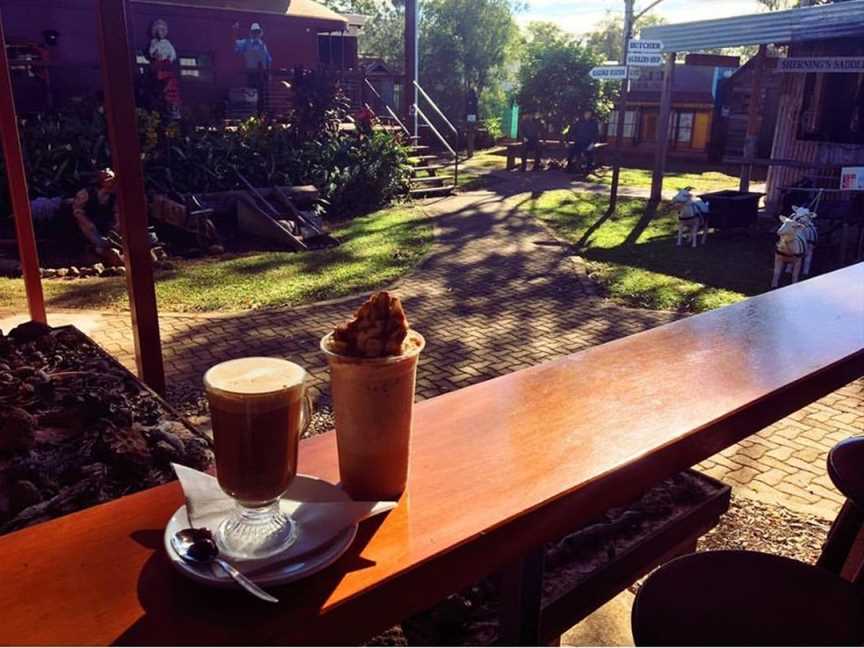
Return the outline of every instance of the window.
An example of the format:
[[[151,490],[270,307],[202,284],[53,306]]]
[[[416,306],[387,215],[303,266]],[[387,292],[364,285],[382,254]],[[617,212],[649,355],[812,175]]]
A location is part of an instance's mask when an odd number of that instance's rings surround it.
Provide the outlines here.
[[[626,111],[624,119],[623,130],[623,137],[632,139],[635,133],[636,117],[636,111]],[[612,111],[610,114],[607,129],[607,138],[613,138],[617,136],[618,111]]]
[[[804,89],[798,126],[798,139],[823,141],[852,144],[864,144],[864,74],[844,73],[827,74],[808,74],[804,83]]]
[[[692,112],[678,113],[678,123],[677,136],[676,140],[679,144],[683,144],[689,146],[692,139],[694,116]]]
[[[209,54],[192,55],[188,54],[178,56],[177,63],[179,67],[179,74],[181,78],[186,79],[203,80],[212,81],[213,77],[212,60]],[[144,53],[138,52],[136,55],[136,64],[138,67],[139,74],[144,75],[150,65],[150,60]]]
[[[647,142],[655,142],[657,137],[657,129],[658,113],[645,113],[643,120],[643,139]]]
[[[212,61],[210,56],[206,54],[196,55],[189,55],[185,54],[178,57],[178,62],[180,69],[180,76],[185,79],[196,80],[213,80]]]

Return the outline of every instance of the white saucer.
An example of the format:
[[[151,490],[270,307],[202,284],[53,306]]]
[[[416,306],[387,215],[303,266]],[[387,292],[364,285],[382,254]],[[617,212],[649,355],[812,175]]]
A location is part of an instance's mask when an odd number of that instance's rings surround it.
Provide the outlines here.
[[[270,565],[259,566],[254,563],[246,563],[254,568],[254,575],[247,573],[260,586],[285,584],[298,580],[322,570],[334,563],[346,552],[355,539],[358,529],[358,524],[354,524],[338,534],[333,540],[308,554],[281,562],[278,555],[266,560]],[[217,565],[195,565],[182,560],[171,546],[170,539],[176,532],[189,527],[185,504],[177,510],[166,525],[164,536],[165,549],[174,567],[182,574],[197,582],[207,585],[219,587],[240,587]],[[329,495],[321,499],[332,501],[351,501],[347,494],[335,485],[316,479],[316,489],[321,489],[321,495]],[[245,572],[243,563],[234,563],[240,570]]]

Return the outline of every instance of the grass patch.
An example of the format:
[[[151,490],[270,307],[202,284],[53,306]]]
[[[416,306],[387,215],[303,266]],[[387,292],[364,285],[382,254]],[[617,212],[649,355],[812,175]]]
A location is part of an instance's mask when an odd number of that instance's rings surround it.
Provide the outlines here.
[[[476,152],[472,158],[460,162],[459,177],[457,184],[457,188],[464,191],[479,190],[487,187],[496,181],[489,174],[494,171],[506,170],[506,149],[499,148]]]
[[[742,232],[716,232],[709,235],[707,245],[694,248],[676,246],[677,216],[662,212],[651,221],[634,242],[629,241],[645,211],[647,201],[643,199],[621,199],[615,214],[606,217],[607,196],[561,190],[546,193],[530,202],[530,212],[551,226],[561,238],[571,242],[588,262],[591,273],[605,288],[609,296],[629,305],[654,309],[700,312],[731,304],[768,289],[773,256],[772,235],[750,236]]]
[[[737,189],[740,183],[739,178],[718,172],[687,173],[683,172],[666,172],[664,176],[664,190],[675,190],[687,186],[694,186],[695,193],[716,191],[726,189]],[[620,174],[620,184],[625,187],[650,188],[652,183],[652,171],[645,169],[622,168]],[[611,168],[607,168],[598,175],[598,182],[602,184],[611,185],[612,173]]]
[[[222,258],[178,261],[174,270],[157,272],[156,291],[160,309],[167,311],[231,311],[265,307],[296,305],[372,290],[391,283],[415,267],[428,250],[433,238],[432,226],[418,209],[399,207],[378,212],[349,222],[333,231],[343,244],[333,249],[302,253],[264,252]],[[123,278],[72,280],[47,280],[43,282],[49,308],[123,309],[129,307]],[[25,303],[23,281],[0,278],[0,307],[23,308]]]

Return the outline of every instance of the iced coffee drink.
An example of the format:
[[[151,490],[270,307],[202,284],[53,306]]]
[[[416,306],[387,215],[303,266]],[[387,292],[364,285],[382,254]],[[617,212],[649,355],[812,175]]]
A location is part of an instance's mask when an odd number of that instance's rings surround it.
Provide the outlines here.
[[[279,511],[278,500],[287,491],[297,472],[299,438],[310,417],[311,411],[305,392],[306,371],[296,364],[276,358],[244,358],[216,365],[205,374],[204,381],[211,414],[214,437],[217,478],[222,489],[238,502],[237,512],[221,525],[217,537],[226,552],[237,558],[262,558],[285,549],[296,539],[296,530],[290,519]]]
[[[383,292],[375,295],[361,307],[353,320],[324,338],[321,345],[328,358],[331,375],[331,388],[335,417],[341,482],[346,491],[356,499],[377,500],[396,500],[403,494],[407,482],[417,363],[425,342],[420,334],[410,330],[400,301]]]

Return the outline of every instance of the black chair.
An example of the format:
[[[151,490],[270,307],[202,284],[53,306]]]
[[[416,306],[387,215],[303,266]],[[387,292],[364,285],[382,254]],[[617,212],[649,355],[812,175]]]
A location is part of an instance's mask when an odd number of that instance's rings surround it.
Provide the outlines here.
[[[860,572],[850,581],[839,576],[864,520],[864,436],[840,442],[828,456],[828,472],[835,485],[848,499],[833,526],[816,567],[791,559],[750,551],[718,551],[693,554],[674,560],[660,568],[647,579],[636,598],[632,613],[633,636],[637,646],[788,645],[864,645],[864,588]]]

